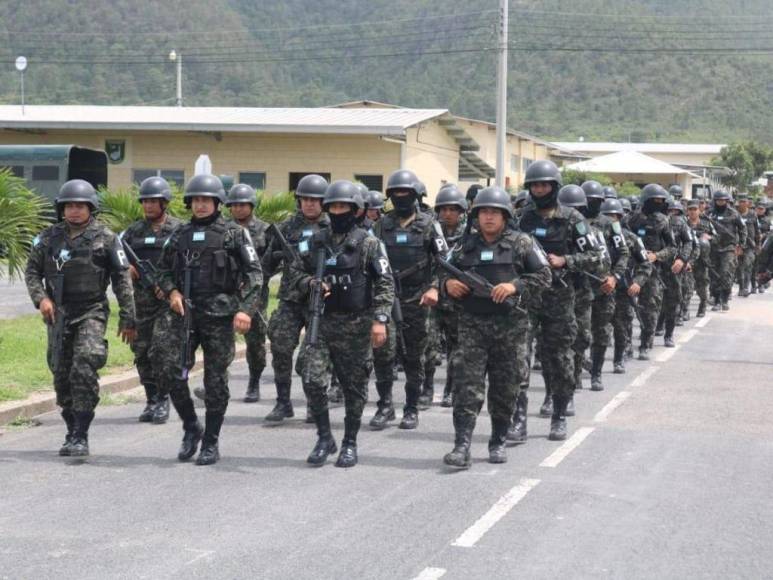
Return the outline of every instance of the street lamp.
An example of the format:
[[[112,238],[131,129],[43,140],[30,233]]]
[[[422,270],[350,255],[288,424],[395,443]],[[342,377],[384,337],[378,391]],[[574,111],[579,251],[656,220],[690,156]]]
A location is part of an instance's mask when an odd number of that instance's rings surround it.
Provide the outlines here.
[[[20,72],[21,86],[21,105],[22,115],[26,114],[25,113],[25,103],[24,80],[24,71],[26,70],[28,62],[25,56],[18,56],[15,62],[15,68]]]
[[[176,62],[176,106],[181,107],[183,103],[182,98],[182,55],[173,49],[168,56],[170,61]]]

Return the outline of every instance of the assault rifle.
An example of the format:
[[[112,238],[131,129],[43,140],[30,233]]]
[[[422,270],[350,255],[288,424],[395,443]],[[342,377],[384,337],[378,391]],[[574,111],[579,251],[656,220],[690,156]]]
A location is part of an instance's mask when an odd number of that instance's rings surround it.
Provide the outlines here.
[[[495,286],[475,271],[463,271],[454,266],[444,259],[437,259],[438,265],[461,282],[470,288],[473,296],[477,296],[483,298],[491,298],[491,291]],[[521,312],[526,314],[527,310],[520,306],[520,297],[509,296],[504,300],[504,304]]]
[[[147,289],[155,289],[158,285],[159,271],[155,264],[149,260],[145,259],[140,259],[129,243],[121,236],[121,242],[129,258],[130,262],[137,270],[140,276],[139,281],[140,285]]]
[[[55,278],[52,282],[54,294],[53,299],[55,308],[54,321],[52,325],[51,336],[51,368],[54,373],[58,371],[61,365],[63,356],[63,345],[65,329],[65,314],[62,308],[63,303],[64,285],[64,274],[63,269],[64,265],[71,257],[70,252],[65,249],[61,250],[58,258],[53,258],[57,272]]]
[[[296,262],[300,259],[299,258],[296,252],[288,242],[277,225],[273,223],[267,228],[267,232],[272,231],[275,238],[279,243],[283,255],[288,264]]]
[[[198,252],[192,252],[187,250],[184,256],[185,262],[183,274],[183,300],[184,304],[183,327],[183,341],[180,360],[181,369],[180,380],[188,380],[189,369],[192,365],[193,353],[191,347],[191,338],[193,327],[191,292],[192,271],[191,264],[199,257]]]
[[[307,356],[304,362],[304,381],[307,385],[310,380],[310,366],[308,358],[309,351],[317,346],[319,338],[319,329],[320,323],[324,310],[324,289],[322,284],[326,262],[326,249],[324,244],[320,243],[314,254],[314,275],[311,281],[311,293],[309,303],[310,316],[306,341]]]
[[[404,336],[404,318],[399,300],[402,292],[402,281],[425,268],[429,262],[429,258],[424,258],[407,269],[400,271],[394,271],[393,276],[395,291],[395,297],[392,307],[392,320],[394,321],[395,327],[397,346],[397,351],[400,357],[404,358],[406,352],[406,348]]]

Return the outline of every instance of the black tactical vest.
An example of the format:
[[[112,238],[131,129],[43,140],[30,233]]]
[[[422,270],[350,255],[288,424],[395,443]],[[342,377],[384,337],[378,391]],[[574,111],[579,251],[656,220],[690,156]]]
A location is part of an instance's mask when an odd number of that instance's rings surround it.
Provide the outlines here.
[[[331,312],[360,312],[370,307],[372,303],[371,279],[363,270],[360,257],[360,249],[364,240],[369,234],[364,230],[355,228],[343,244],[341,252],[327,259],[324,275],[324,280],[331,288],[331,292],[325,301],[325,310]]]
[[[663,239],[662,232],[662,227],[670,227],[670,224],[666,223],[660,224],[656,216],[661,214],[656,214],[648,215],[642,214],[629,222],[629,226],[632,231],[641,238],[647,251],[656,252],[662,250],[665,246]]]
[[[415,219],[406,229],[402,228],[396,220],[390,217],[382,218],[382,237],[392,269],[397,273],[407,269],[428,258],[428,254],[424,234],[424,230],[429,219],[426,215],[418,213]],[[429,262],[426,267],[401,280],[402,287],[419,287],[430,281],[431,271]]]
[[[107,272],[104,264],[98,263],[99,259],[93,252],[93,243],[94,231],[87,230],[80,236],[74,240],[70,241],[65,231],[58,228],[50,238],[49,246],[44,268],[44,274],[49,286],[55,281],[58,273],[55,261],[61,257],[70,257],[64,263],[62,270],[64,277],[63,298],[64,304],[81,303],[91,303],[104,301],[106,297]]]
[[[155,264],[158,264],[162,251],[164,245],[170,234],[162,235],[158,234],[152,234],[147,236],[133,235],[126,240],[127,242],[141,260],[147,260]]]
[[[459,260],[457,261],[459,269],[476,273],[483,277],[494,286],[504,282],[510,282],[517,277],[518,272],[514,263],[514,247],[502,241],[490,247],[477,240],[475,244],[465,245]],[[462,302],[463,308],[468,312],[475,314],[506,314],[510,311],[510,307],[504,304],[496,304],[490,298],[478,297],[470,294]]]
[[[222,224],[215,223],[203,228],[190,224],[183,226],[179,237],[177,261],[178,288],[184,289],[184,275],[187,262],[192,271],[191,282],[191,295],[196,296],[233,293],[237,290],[239,282],[239,275],[238,266],[235,260],[224,247],[226,229]]]
[[[530,234],[537,240],[544,250],[546,254],[553,254],[557,256],[564,256],[569,253],[568,250],[570,240],[567,239],[568,231],[566,220],[561,218],[550,218],[546,220],[535,211],[529,211],[524,213],[519,223],[519,229],[523,232]]]

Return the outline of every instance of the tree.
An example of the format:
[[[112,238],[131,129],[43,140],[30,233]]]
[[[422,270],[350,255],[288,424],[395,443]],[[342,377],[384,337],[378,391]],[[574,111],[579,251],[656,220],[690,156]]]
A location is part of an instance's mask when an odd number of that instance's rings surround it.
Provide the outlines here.
[[[726,167],[730,170],[730,174],[722,178],[723,183],[736,189],[743,189],[754,179],[754,161],[751,155],[743,144],[739,143],[732,143],[722,148],[718,157],[712,159],[712,165]]]

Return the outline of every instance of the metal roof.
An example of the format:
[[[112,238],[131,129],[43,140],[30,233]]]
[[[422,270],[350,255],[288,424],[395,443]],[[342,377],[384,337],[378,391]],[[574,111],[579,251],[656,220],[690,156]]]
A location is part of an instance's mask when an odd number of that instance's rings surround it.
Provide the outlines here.
[[[71,150],[77,146],[73,145],[0,145],[0,161],[49,161],[66,159],[69,155]]]
[[[648,156],[636,151],[621,151],[569,165],[566,169],[607,174],[684,174],[690,172],[679,167]]]
[[[555,144],[563,148],[579,152],[591,152],[608,153],[622,151],[637,151],[643,153],[704,154],[718,155],[725,144],[690,144],[668,143],[626,143],[604,142],[556,142]]]
[[[0,106],[0,128],[37,129],[80,129],[198,131],[220,131],[276,133],[403,135],[407,128],[447,114],[446,109],[326,108],[250,108],[228,107],[161,107],[137,106],[26,106],[23,116],[20,106]]]

